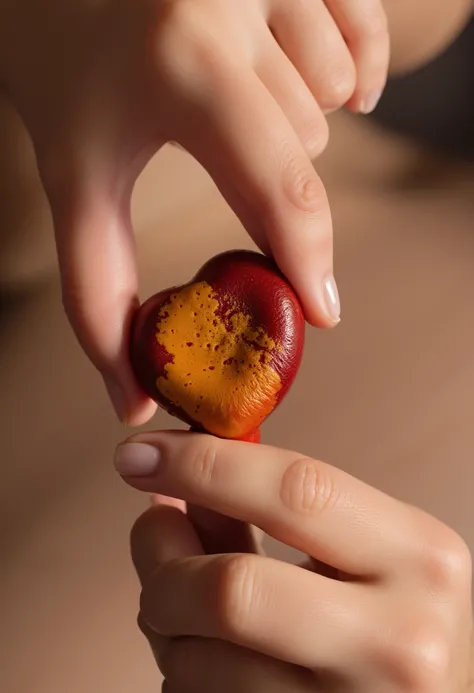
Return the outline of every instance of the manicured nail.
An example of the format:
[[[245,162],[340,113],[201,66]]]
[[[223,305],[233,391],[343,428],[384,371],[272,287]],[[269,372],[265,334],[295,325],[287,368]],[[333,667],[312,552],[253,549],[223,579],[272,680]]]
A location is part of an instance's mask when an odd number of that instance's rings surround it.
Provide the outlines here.
[[[119,385],[111,378],[105,375],[104,381],[108,394],[117,416],[121,422],[124,422],[126,410],[125,403],[125,397]]]
[[[370,92],[367,97],[363,100],[360,108],[360,112],[364,114],[368,114],[374,111],[382,95],[382,90],[375,90]]]
[[[160,458],[159,450],[154,446],[142,443],[130,442],[132,443],[124,443],[118,446],[115,453],[114,462],[115,469],[121,476],[130,477],[141,477],[152,476],[158,470]]]
[[[326,306],[326,311],[332,322],[336,324],[340,321],[340,314],[341,310],[339,294],[334,277],[330,274],[323,282],[323,294]]]

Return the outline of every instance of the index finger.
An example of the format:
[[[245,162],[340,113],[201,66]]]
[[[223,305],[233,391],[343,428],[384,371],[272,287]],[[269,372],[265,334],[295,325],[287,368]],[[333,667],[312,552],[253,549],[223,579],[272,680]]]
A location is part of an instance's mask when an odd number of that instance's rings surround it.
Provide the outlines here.
[[[297,453],[265,446],[225,440],[199,434],[175,433],[147,433],[135,437],[118,447],[115,461],[117,469],[127,483],[142,491],[166,493],[255,525],[279,540],[351,575],[378,577],[392,574],[398,558],[405,555],[408,542],[414,541],[410,508],[372,488],[339,469]]]
[[[177,137],[190,153],[200,161],[259,247],[265,252],[269,251],[298,294],[309,322],[320,327],[331,327],[339,322],[340,306],[333,270],[333,251],[332,222],[326,191],[301,142],[279,105],[251,68],[235,66],[223,57],[221,62],[213,64],[213,71],[208,76],[209,92],[216,96],[198,107],[190,120],[193,128]],[[326,130],[320,137],[326,137]]]

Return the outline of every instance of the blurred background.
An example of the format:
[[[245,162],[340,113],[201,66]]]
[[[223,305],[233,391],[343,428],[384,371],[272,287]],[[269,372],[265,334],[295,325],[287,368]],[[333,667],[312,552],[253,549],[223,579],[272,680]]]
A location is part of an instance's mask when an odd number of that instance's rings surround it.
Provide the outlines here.
[[[414,107],[415,119],[406,123],[404,99],[419,93],[416,81],[391,84],[374,121],[339,113],[330,117],[331,144],[316,166],[328,189],[334,219],[337,275],[344,310],[341,325],[330,334],[309,329],[303,369],[290,395],[263,429],[263,440],[325,459],[395,496],[422,507],[451,525],[474,547],[474,526],[472,509],[474,430],[474,206],[472,165],[441,136],[454,126],[441,98],[436,74],[427,72],[429,89]],[[100,381],[75,342],[62,312],[48,209],[37,176],[29,141],[9,104],[0,101],[0,417],[4,450],[1,454],[0,513],[0,614],[0,689],[6,693],[153,692],[160,681],[146,645],[135,625],[139,590],[128,555],[128,533],[135,519],[149,500],[124,486],[110,466],[115,444],[129,433],[116,423]],[[167,146],[143,173],[135,192],[134,208],[143,298],[166,286],[187,280],[214,252],[252,245],[202,169],[185,153]],[[413,138],[435,104],[439,104],[437,128],[421,141]],[[150,426],[178,425],[161,412]],[[460,95],[466,91],[465,64],[458,81]],[[464,127],[472,134],[473,110]]]

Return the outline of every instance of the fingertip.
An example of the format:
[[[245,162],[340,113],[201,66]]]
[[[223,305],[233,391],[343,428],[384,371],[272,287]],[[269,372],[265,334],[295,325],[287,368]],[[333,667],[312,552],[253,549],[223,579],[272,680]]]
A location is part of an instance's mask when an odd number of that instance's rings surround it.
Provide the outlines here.
[[[121,383],[120,378],[104,374],[103,379],[106,390],[115,413],[120,422],[128,426],[135,427],[147,424],[156,412],[157,406],[134,382],[129,379],[123,378]]]
[[[144,425],[150,421],[157,409],[157,405],[145,395],[138,394],[135,400],[131,398],[130,403],[126,412],[126,417],[124,422],[127,426],[134,427],[138,427]]]
[[[160,494],[151,494],[150,499],[150,503],[152,507],[169,507],[177,509],[186,514],[186,503],[182,500],[170,497]]]
[[[308,252],[304,257],[290,256],[287,248],[275,248],[274,257],[281,270],[295,290],[303,309],[305,320],[312,326],[324,329],[331,329],[338,325],[341,319],[341,302],[338,287],[332,269],[327,270],[332,264],[332,258],[328,258],[324,262],[322,254],[317,255],[313,261],[309,260],[312,254]]]
[[[141,583],[144,584],[157,568],[171,561],[197,555],[202,555],[203,549],[198,537],[191,523],[186,516],[185,511],[170,499],[164,499],[164,503],[154,504],[137,519],[132,528],[130,535],[130,545],[133,563]]]
[[[334,329],[341,321],[340,313],[337,315],[329,312],[327,307],[325,305],[325,300],[321,298],[321,294],[315,299],[313,295],[308,299],[300,298],[302,304],[306,322],[313,327],[321,329]]]
[[[309,309],[311,310],[305,311],[305,318],[307,323],[312,327],[324,330],[331,330],[338,326],[341,321],[340,319],[336,321],[330,320],[326,315],[322,315],[320,310]]]
[[[383,90],[381,89],[375,89],[368,94],[360,103],[359,111],[363,114],[367,115],[373,112],[376,108],[382,96]]]
[[[384,88],[377,88],[365,94],[356,93],[345,105],[346,109],[357,115],[369,115],[375,111],[383,95]]]

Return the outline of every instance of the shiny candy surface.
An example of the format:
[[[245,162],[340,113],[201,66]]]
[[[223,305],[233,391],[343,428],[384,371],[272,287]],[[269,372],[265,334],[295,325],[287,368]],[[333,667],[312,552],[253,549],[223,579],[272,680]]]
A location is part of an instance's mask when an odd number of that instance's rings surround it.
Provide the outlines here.
[[[138,311],[132,333],[131,357],[136,374],[143,389],[164,408],[195,428],[226,438],[254,439],[262,422],[274,409],[291,386],[301,361],[304,339],[304,320],[300,304],[292,289],[270,260],[260,254],[247,251],[233,251],[216,256],[206,264],[189,284],[162,292],[149,299]]]

